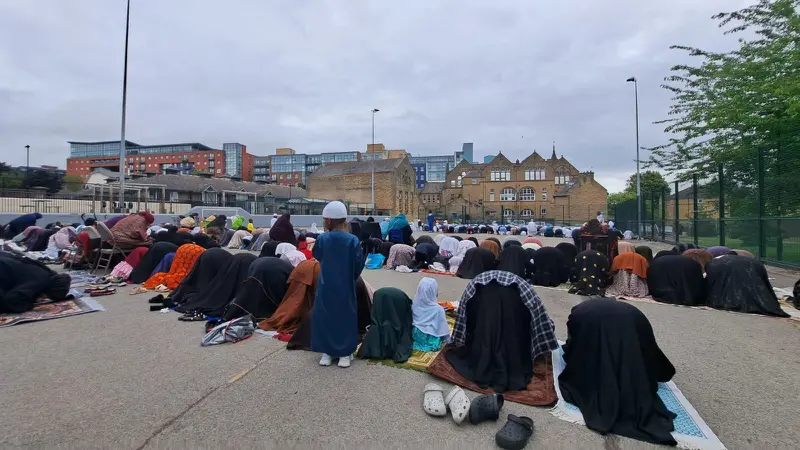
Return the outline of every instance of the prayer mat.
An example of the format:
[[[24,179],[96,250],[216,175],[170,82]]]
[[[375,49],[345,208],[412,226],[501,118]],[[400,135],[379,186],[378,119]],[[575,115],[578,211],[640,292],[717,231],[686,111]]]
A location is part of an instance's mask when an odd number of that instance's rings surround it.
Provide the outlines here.
[[[572,287],[571,283],[567,282],[554,287],[548,286],[533,285],[534,289],[546,289],[562,291],[568,291]]]
[[[366,360],[368,364],[376,365],[378,364],[398,368],[423,372],[427,372],[429,367],[439,354],[441,350],[430,352],[425,352],[417,350],[412,350],[412,354],[406,362],[401,363],[397,363],[390,359],[376,360],[372,359]],[[446,318],[451,334],[455,324],[455,317],[448,312]],[[360,343],[355,353],[357,353],[360,347]],[[457,305],[459,302],[453,302]]]
[[[505,400],[532,406],[552,406],[559,400],[554,387],[552,363],[550,355],[543,355],[534,360],[532,378],[525,391],[510,391],[502,392]],[[440,352],[428,367],[428,373],[433,376],[475,392],[483,394],[494,393],[492,389],[483,389],[459,374],[447,360],[444,351],[448,346]]]
[[[658,383],[658,395],[668,409],[677,415],[673,422],[675,430],[671,433],[679,448],[698,450],[722,450],[726,448],[684,396],[672,380],[666,383]],[[569,422],[578,424],[585,425],[584,419],[578,407],[563,400],[557,379],[566,366],[563,356],[563,349],[560,347],[552,352],[552,376],[554,381],[555,391],[558,397],[558,402],[550,412],[556,417]]]
[[[86,297],[82,297],[77,299],[37,304],[32,310],[18,314],[0,314],[0,328],[7,327],[21,323],[48,320],[72,316],[105,310],[103,306],[93,299]]]
[[[436,275],[449,276],[456,276],[456,274],[447,272],[443,272],[435,270],[427,269],[422,269],[424,270],[419,270],[420,273],[432,274]]]

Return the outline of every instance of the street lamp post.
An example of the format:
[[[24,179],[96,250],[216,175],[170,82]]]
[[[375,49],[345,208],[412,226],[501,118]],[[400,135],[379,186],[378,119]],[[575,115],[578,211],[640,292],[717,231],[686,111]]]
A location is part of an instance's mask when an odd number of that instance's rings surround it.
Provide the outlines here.
[[[25,145],[26,151],[26,174],[28,171],[30,166],[29,159],[29,155],[30,145]]]
[[[124,202],[125,164],[126,158],[126,141],[125,137],[126,125],[126,106],[127,84],[128,49],[129,37],[130,13],[130,0],[127,0],[125,37],[124,58],[122,97],[121,130],[120,147],[119,180],[119,198],[120,208],[123,208]]]
[[[375,173],[374,169],[375,167],[374,163],[375,155],[375,115],[380,109],[372,109],[372,142],[371,173],[371,196],[372,210],[372,214],[374,214],[375,208]]]
[[[635,115],[636,137],[636,161],[637,205],[637,234],[641,237],[642,229],[642,208],[641,189],[640,166],[640,159],[639,154],[640,150],[639,135],[639,113],[638,90],[638,82],[635,77],[631,77],[626,80],[628,82],[633,82],[634,86],[635,100]]]

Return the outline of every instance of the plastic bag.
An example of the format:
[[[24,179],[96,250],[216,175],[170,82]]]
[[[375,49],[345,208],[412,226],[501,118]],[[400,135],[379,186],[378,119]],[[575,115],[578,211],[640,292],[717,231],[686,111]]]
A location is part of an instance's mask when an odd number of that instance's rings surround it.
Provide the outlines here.
[[[202,339],[201,346],[209,346],[229,342],[237,342],[252,336],[255,328],[252,319],[249,315],[241,317],[219,324],[209,331]]]

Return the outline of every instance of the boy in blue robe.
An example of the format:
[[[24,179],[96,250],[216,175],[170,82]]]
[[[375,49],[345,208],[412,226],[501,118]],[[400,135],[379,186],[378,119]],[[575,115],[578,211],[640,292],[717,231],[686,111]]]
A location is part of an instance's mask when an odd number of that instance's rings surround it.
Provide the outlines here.
[[[358,310],[356,294],[356,282],[364,266],[364,261],[358,238],[349,232],[346,206],[341,202],[335,201],[327,204],[323,211],[324,228],[327,232],[320,235],[315,242],[312,252],[321,265],[314,306],[312,312],[311,350],[322,353],[320,365],[329,366],[334,358],[339,358],[338,367],[349,367],[353,353],[358,345]]]

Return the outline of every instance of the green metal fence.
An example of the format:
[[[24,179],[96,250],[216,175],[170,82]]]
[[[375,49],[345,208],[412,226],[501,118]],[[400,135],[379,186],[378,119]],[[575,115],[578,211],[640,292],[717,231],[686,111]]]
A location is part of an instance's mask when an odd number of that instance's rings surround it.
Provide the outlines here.
[[[682,174],[673,182],[669,192],[643,193],[642,229],[637,232],[637,203],[635,199],[619,204],[612,213],[617,228],[632,231],[643,238],[671,243],[691,243],[705,247],[720,245],[751,252],[765,262],[777,265],[800,266],[800,175],[800,144],[790,152],[788,148],[781,149],[761,148],[750,151],[751,157],[726,164],[720,164],[707,170]]]

